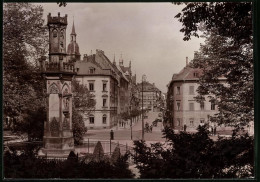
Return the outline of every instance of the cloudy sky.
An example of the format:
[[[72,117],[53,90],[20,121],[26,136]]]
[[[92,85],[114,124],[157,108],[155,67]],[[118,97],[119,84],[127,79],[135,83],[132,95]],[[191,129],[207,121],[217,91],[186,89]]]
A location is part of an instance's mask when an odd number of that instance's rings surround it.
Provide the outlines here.
[[[77,35],[77,41],[79,45],[81,55],[86,54],[90,54],[92,49],[94,54],[96,49],[100,49],[104,51],[106,56],[112,61],[115,53],[117,63],[122,54],[124,65],[128,66],[131,59],[132,61],[132,70],[137,76],[137,81],[140,82],[143,74],[145,74],[149,82],[154,83],[161,90],[165,93],[167,92],[167,85],[171,79],[173,73],[177,73],[185,66],[186,58],[192,59],[195,51],[199,50],[199,45],[204,40],[193,37],[191,41],[183,41],[183,34],[179,31],[182,25],[174,16],[182,10],[183,6],[174,5],[171,3],[68,3],[66,7],[60,7],[55,3],[41,3],[44,9],[44,19],[49,12],[55,17],[59,11],[61,16],[68,15],[67,38],[67,44],[69,43],[72,26],[73,16]]]

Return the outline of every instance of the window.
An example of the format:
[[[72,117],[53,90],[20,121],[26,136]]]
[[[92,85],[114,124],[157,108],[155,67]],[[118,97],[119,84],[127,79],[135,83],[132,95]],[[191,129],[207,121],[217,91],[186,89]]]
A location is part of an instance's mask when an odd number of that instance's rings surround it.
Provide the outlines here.
[[[106,107],[106,103],[107,99],[103,99],[103,107]]]
[[[190,119],[190,126],[194,126],[194,119]]]
[[[107,84],[105,83],[103,83],[103,91],[107,91]]]
[[[207,115],[208,121],[209,123],[210,119],[210,115]]]
[[[180,102],[177,102],[177,110],[180,111]]]
[[[105,123],[106,125],[107,120],[106,122],[107,118],[107,117],[104,113],[102,120],[104,125]]]
[[[194,103],[189,103],[189,109],[190,111],[194,111]]]
[[[177,126],[180,126],[180,118],[177,118]]]
[[[95,116],[91,115],[89,117],[89,122],[90,124],[94,124],[94,117]]]
[[[202,126],[205,122],[205,119],[203,118],[200,119],[200,123]]]
[[[177,87],[177,95],[180,95],[180,87]]]
[[[201,102],[200,105],[201,110],[204,110],[204,102]]]
[[[213,100],[211,103],[211,110],[215,110],[215,102]]]
[[[90,91],[94,91],[94,83],[89,83],[89,89]]]
[[[192,95],[194,94],[194,86],[189,86],[189,94]]]
[[[198,72],[194,72],[194,77],[198,77]]]
[[[95,72],[95,68],[90,68],[89,71],[90,74],[94,74]]]

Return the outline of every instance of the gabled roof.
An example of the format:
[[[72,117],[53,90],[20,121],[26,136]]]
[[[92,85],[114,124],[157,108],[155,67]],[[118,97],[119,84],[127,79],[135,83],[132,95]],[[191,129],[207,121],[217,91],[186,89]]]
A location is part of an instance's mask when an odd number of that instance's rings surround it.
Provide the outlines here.
[[[184,67],[178,74],[173,74],[172,81],[181,81],[194,80],[198,80],[201,75],[202,75],[203,71],[201,69],[197,68],[193,68],[189,66]]]
[[[124,79],[129,82],[128,78],[127,78],[122,69],[121,66],[117,66],[117,69],[121,72]]]
[[[157,91],[161,92],[160,91],[155,85],[150,83],[146,81],[144,81],[143,84],[143,91],[148,92],[152,92]],[[138,83],[137,86],[140,91],[142,90],[142,83]]]
[[[130,71],[130,67],[120,66],[121,70],[125,73],[127,72],[130,73],[131,69]]]

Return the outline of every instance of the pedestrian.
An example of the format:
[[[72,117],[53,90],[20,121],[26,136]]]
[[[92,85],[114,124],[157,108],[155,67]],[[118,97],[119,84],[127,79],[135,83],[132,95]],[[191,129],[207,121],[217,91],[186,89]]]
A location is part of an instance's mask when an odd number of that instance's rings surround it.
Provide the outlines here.
[[[186,128],[187,128],[186,124],[184,124],[184,132],[186,132]]]
[[[114,133],[112,129],[110,132],[110,140],[114,140]]]

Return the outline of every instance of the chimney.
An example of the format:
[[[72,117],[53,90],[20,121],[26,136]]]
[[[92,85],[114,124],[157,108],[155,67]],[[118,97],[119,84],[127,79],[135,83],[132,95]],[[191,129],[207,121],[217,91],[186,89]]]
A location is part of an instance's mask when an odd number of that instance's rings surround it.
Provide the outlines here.
[[[186,57],[186,66],[188,66],[188,57]]]

